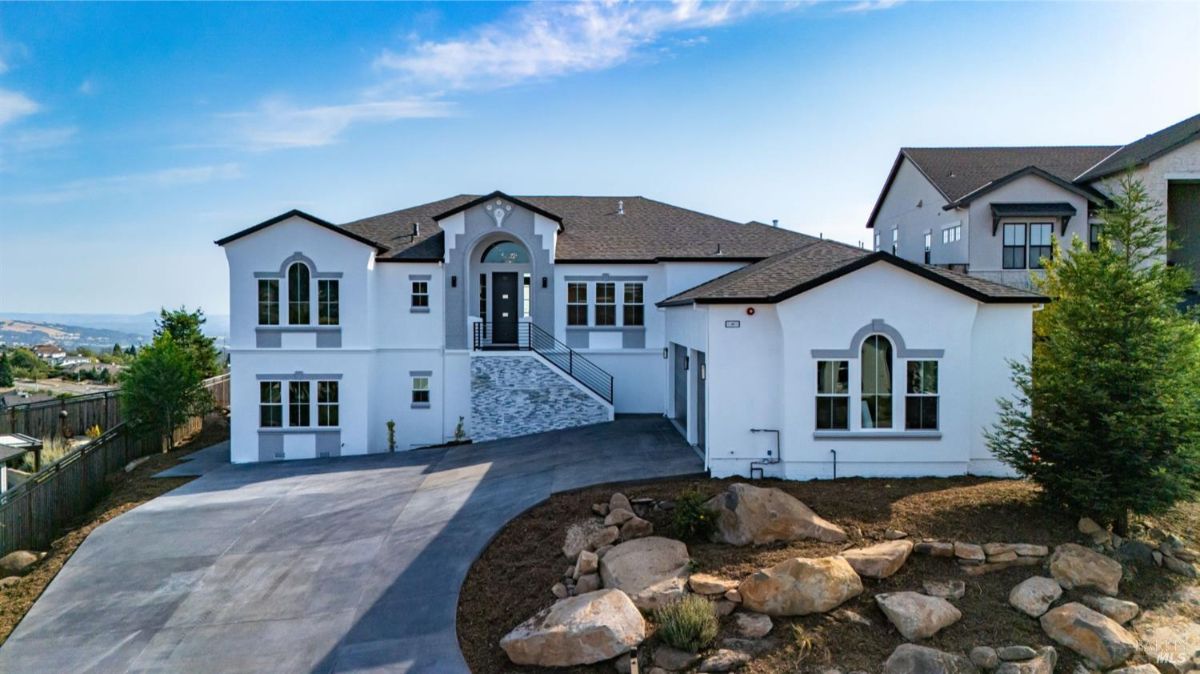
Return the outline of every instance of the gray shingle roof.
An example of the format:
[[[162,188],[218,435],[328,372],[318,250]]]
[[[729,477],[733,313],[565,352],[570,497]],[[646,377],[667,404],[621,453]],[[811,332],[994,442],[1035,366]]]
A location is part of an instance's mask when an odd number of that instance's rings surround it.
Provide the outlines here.
[[[563,228],[556,246],[556,262],[611,261],[627,262],[672,259],[713,259],[760,260],[817,239],[800,233],[756,223],[743,224],[637,196],[518,196],[514,197],[561,217]],[[480,195],[459,195],[449,198],[347,223],[343,227],[348,231],[375,241],[389,249],[378,260],[434,260],[442,257],[443,235],[434,217],[477,199]],[[418,224],[418,235],[413,237],[413,222]],[[623,214],[618,214],[618,201],[623,202]]]
[[[661,301],[657,306],[676,306],[694,303],[774,303],[793,296],[876,262],[889,263],[984,302],[1036,303],[1047,301],[1046,297],[1024,290],[1003,285],[937,267],[916,264],[883,252],[871,252],[829,240],[819,240],[729,273]]]
[[[1084,171],[1075,179],[1081,182],[1098,180],[1107,176],[1145,163],[1178,147],[1200,138],[1200,115],[1196,115],[1119,148],[1098,163]]]
[[[950,202],[956,201],[969,193],[1027,167],[1034,166],[1066,182],[1071,182],[1080,174],[1117,150],[1117,146],[1060,146],[1056,147],[985,147],[963,148],[905,148],[901,150]]]

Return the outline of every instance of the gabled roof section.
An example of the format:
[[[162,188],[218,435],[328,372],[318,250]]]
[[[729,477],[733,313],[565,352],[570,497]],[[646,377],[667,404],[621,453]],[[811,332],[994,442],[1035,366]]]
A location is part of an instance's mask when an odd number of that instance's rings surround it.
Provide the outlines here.
[[[1048,301],[1046,297],[1032,292],[995,283],[937,267],[917,264],[884,252],[873,253],[833,241],[820,240],[737,270],[661,301],[655,306],[666,307],[694,304],[731,304],[776,303],[805,292],[877,262],[890,264],[984,303],[1040,303]]]
[[[493,199],[502,199],[506,200],[559,223],[559,231],[562,231],[562,217],[524,200],[506,194],[498,190],[486,195],[481,196],[456,206],[433,217],[436,222],[460,212],[464,211]]]
[[[297,217],[363,244],[373,247],[380,253],[384,253],[387,249],[372,239],[353,232],[299,210],[293,209],[284,213],[218,240],[213,243],[222,246],[293,217]]]
[[[1065,190],[1079,195],[1096,204],[1104,204],[1108,201],[1106,197],[1090,187],[1077,185],[1038,167],[1030,165],[987,183],[944,206],[943,210],[949,210],[966,206],[976,199],[983,196],[1020,178],[1032,175],[1043,179]]]
[[[740,223],[638,196],[504,196],[516,203],[526,204],[559,216],[562,226],[556,245],[556,263],[583,263],[596,262],[625,263],[693,260],[755,262],[818,239],[798,232],[757,223]],[[438,224],[439,218],[495,197],[465,194],[344,224],[343,229],[379,242],[389,249],[376,260],[404,262],[441,260],[444,247],[444,235]]]
[[[1147,163],[1175,149],[1200,139],[1200,115],[1196,115],[1119,148],[1077,176],[1075,180],[1079,182],[1091,182]]]

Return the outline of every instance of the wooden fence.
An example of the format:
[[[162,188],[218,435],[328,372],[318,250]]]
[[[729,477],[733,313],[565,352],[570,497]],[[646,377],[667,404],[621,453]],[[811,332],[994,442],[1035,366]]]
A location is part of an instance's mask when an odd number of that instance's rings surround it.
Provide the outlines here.
[[[97,504],[108,491],[107,477],[123,469],[130,461],[162,451],[161,437],[135,435],[120,418],[109,416],[118,420],[96,439],[47,466],[24,482],[0,496],[0,556],[22,549],[45,550],[64,528],[74,522]],[[205,381],[212,394],[217,411],[229,406],[229,377],[224,375]],[[118,407],[114,396],[106,409],[94,396],[80,396],[92,399],[75,408],[82,416],[99,410],[108,415]],[[41,418],[41,410],[20,412],[14,417],[18,423],[37,424]],[[203,426],[204,417],[195,417],[179,429],[179,433],[196,432]],[[39,428],[32,425],[16,427],[16,432],[26,432],[21,428]],[[46,403],[35,403],[24,407],[36,407]]]
[[[53,400],[15,405],[0,412],[0,433],[20,433],[37,438],[62,437],[65,428],[72,437],[84,435],[89,428],[99,426],[102,431],[114,428],[125,420],[120,410],[119,389]],[[225,374],[205,380],[205,385],[212,395],[217,409],[229,407],[229,375]]]

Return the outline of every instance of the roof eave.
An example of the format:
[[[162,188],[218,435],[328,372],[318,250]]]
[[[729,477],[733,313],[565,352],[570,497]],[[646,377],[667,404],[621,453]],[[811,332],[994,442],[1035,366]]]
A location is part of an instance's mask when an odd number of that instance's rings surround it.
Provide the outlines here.
[[[526,209],[555,221],[558,225],[558,231],[563,232],[563,220],[561,216],[541,208],[533,204],[497,190],[489,194],[481,196],[432,217],[435,222],[469,209],[495,198],[502,198]]]
[[[386,253],[388,249],[374,241],[354,233],[327,221],[297,209],[291,210],[225,237],[214,241],[215,245],[224,246],[232,242],[294,217],[299,217],[311,223],[376,249],[378,253]]]
[[[942,209],[947,211],[958,208],[965,208],[977,199],[1026,175],[1034,175],[1050,182],[1063,189],[1078,195],[1097,205],[1105,205],[1110,202],[1104,195],[1089,187],[1077,185],[1056,176],[1034,165],[1029,165],[1000,178],[990,181],[953,201],[946,204]]]

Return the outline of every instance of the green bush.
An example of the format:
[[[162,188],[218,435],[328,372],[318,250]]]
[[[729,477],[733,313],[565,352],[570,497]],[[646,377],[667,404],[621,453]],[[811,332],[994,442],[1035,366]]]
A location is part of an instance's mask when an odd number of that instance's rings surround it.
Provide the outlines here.
[[[719,626],[715,608],[712,602],[698,595],[687,595],[682,599],[655,610],[654,619],[658,626],[657,633],[662,640],[672,647],[694,653],[708,646],[716,638]]]
[[[671,523],[672,533],[681,540],[707,540],[716,527],[716,514],[705,506],[707,498],[697,490],[691,489],[680,494],[676,500]]]

